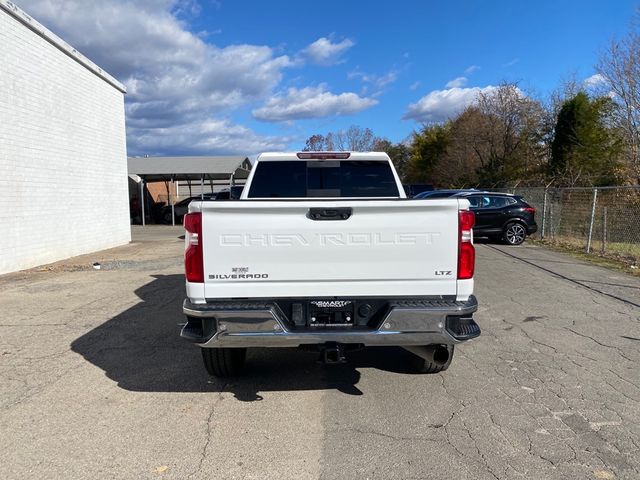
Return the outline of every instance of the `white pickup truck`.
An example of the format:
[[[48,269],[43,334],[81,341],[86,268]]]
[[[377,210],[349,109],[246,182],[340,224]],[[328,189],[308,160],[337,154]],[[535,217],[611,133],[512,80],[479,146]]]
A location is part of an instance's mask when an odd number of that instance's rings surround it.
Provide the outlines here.
[[[475,257],[472,234],[474,216],[466,199],[407,200],[392,163],[386,153],[366,152],[298,152],[259,154],[239,200],[223,202],[202,200],[192,202],[184,219],[185,241],[186,298],[182,307],[187,319],[180,336],[200,346],[207,371],[212,375],[222,377],[237,375],[243,367],[248,347],[299,347],[317,349],[326,363],[343,362],[346,350],[368,346],[400,346],[412,352],[413,368],[429,374],[447,369],[452,359],[455,344],[477,337],[481,330],[472,318],[478,303],[472,294]]]

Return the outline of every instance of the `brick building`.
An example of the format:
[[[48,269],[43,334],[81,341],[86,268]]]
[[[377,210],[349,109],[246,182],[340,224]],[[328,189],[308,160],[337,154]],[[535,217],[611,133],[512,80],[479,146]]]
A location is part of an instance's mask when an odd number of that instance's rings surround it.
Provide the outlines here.
[[[7,0],[0,0],[0,190],[3,201],[0,210],[0,274],[46,263],[127,243],[130,239],[124,104],[124,86],[73,48]]]

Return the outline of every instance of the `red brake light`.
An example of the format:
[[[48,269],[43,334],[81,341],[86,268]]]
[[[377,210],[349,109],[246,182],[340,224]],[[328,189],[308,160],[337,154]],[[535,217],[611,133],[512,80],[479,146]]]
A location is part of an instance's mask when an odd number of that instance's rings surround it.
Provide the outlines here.
[[[536,210],[535,208],[531,207],[525,207],[523,210],[530,213],[535,214]]]
[[[470,231],[475,223],[475,214],[471,211],[467,210],[459,211],[459,231]]]
[[[475,249],[472,243],[472,228],[475,222],[475,214],[468,210],[461,210],[459,213],[459,244],[458,267],[457,279],[469,279],[473,278],[475,262]]]
[[[469,279],[473,278],[474,273],[475,257],[475,249],[472,243],[461,243],[459,248],[458,271],[458,279]]]
[[[200,283],[204,283],[204,277],[202,239],[202,220],[201,212],[185,214],[183,222],[186,231],[185,240],[186,247],[185,252],[185,274],[187,282]]]
[[[319,159],[323,160],[328,159],[348,159],[350,156],[350,152],[298,152],[296,156],[300,159]]]

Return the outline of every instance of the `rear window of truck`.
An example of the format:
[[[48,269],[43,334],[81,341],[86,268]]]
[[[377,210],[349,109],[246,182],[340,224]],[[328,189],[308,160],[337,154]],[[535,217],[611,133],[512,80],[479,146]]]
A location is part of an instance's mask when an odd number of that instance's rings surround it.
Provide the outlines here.
[[[251,184],[248,198],[306,198],[329,197],[399,197],[396,181],[388,161],[357,161],[349,160],[301,161],[264,161],[258,163]]]

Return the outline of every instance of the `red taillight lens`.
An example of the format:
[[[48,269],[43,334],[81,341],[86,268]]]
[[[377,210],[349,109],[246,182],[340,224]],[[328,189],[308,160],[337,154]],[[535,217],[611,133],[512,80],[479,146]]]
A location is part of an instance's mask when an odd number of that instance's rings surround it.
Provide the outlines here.
[[[459,245],[458,268],[458,273],[457,278],[461,280],[473,278],[475,262],[475,249],[472,243],[472,232],[471,230],[475,223],[475,216],[473,212],[467,210],[459,211]]]
[[[183,223],[186,231],[185,240],[186,245],[185,254],[185,274],[187,282],[200,283],[204,283],[204,278],[202,240],[202,220],[201,213],[189,213],[185,215]]]
[[[459,248],[458,271],[458,279],[469,279],[473,278],[474,273],[475,257],[475,249],[472,243],[461,243]]]
[[[531,207],[525,207],[523,210],[532,214],[535,214],[536,210],[535,208]]]
[[[473,227],[475,223],[475,215],[472,211],[466,210],[462,210],[464,211],[459,211],[459,231],[470,231]]]

